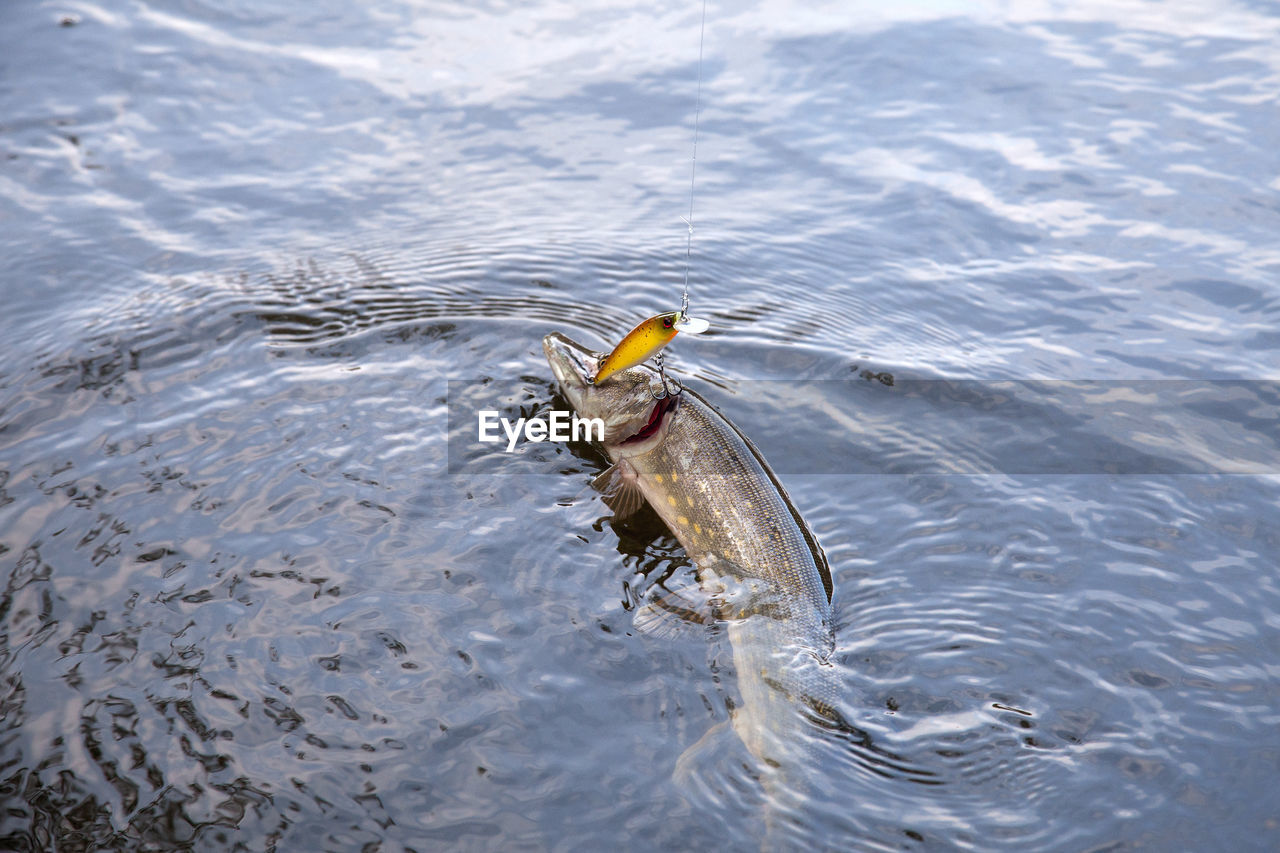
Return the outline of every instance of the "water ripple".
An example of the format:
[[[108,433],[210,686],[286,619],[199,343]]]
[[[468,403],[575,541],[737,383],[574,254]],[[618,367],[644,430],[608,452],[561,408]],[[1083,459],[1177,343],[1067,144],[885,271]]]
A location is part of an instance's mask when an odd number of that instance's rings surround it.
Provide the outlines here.
[[[650,586],[689,578],[687,555],[651,515],[616,524],[589,483],[604,461],[585,447],[481,450],[486,475],[450,473],[450,380],[475,380],[467,406],[510,379],[503,403],[531,413],[558,404],[537,341],[556,328],[603,349],[644,316],[677,307],[684,277],[689,151],[696,83],[696,7],[434,5],[109,8],[82,1],[64,26],[46,7],[16,9],[0,37],[11,84],[0,89],[0,215],[6,259],[0,403],[0,846],[7,849],[700,848],[756,849],[771,805],[781,840],[803,849],[1249,848],[1270,835],[1280,597],[1268,556],[1277,552],[1274,404],[1278,183],[1273,154],[1277,16],[1259,5],[1188,2],[804,10],[767,1],[708,11],[690,299],[712,333],[671,346],[671,359],[762,447],[827,550],[836,579],[842,721],[811,719],[812,796],[768,802],[758,767],[733,736],[681,778],[684,751],[732,714],[734,683],[722,635],[661,641],[635,632],[630,611]]]

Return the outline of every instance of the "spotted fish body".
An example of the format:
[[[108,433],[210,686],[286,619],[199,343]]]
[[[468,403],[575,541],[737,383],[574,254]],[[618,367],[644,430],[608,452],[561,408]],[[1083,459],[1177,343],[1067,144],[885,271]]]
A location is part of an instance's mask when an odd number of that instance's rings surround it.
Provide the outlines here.
[[[805,741],[798,725],[807,710],[820,714],[835,703],[836,681],[828,657],[833,646],[831,576],[821,548],[756,448],[730,423],[691,389],[667,400],[654,400],[655,373],[647,368],[625,369],[599,385],[589,380],[600,357],[561,334],[544,338],[544,350],[563,392],[580,417],[600,417],[607,423],[603,448],[615,465],[607,472],[611,490],[621,494],[614,510],[629,509],[626,495],[641,495],[675,534],[697,568],[699,589],[717,620],[723,623],[731,646],[741,704],[732,715],[733,729],[762,765],[766,788],[798,787],[791,772]],[[696,611],[687,594],[664,604],[667,612]]]

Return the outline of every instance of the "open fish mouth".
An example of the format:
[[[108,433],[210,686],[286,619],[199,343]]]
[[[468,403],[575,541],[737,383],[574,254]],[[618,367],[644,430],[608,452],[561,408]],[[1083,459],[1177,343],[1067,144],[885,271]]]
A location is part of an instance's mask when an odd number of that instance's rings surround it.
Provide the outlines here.
[[[543,343],[544,350],[558,380],[562,383],[572,381],[588,384],[594,376],[598,366],[598,355],[585,347],[559,333],[552,333],[545,337]]]
[[[659,432],[668,416],[675,411],[679,402],[679,396],[668,396],[656,401],[648,420],[644,426],[633,435],[621,441],[620,444],[625,445],[637,444],[647,440]]]

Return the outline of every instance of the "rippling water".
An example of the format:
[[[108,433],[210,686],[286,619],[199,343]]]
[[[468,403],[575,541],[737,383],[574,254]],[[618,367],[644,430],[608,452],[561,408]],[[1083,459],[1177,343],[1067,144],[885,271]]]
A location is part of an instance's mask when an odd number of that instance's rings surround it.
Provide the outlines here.
[[[735,684],[723,637],[648,638],[632,629],[631,611],[654,584],[693,573],[681,548],[651,515],[616,525],[588,484],[603,460],[586,446],[541,445],[459,466],[449,446],[450,387],[503,389],[497,406],[535,412],[556,402],[538,341],[552,329],[604,346],[641,316],[675,306],[682,277],[699,5],[79,3],[12,7],[0,32],[0,347],[0,847],[7,849],[756,849],[764,797],[746,750],[729,738],[702,752],[692,781],[675,773],[678,757],[730,712]],[[691,299],[714,333],[673,347],[672,363],[761,445],[824,546],[834,571],[845,712],[866,739],[826,750],[811,799],[792,813],[804,844],[847,849],[1275,849],[1280,820],[1272,791],[1280,758],[1277,421],[1280,13],[1262,3],[813,5],[765,2],[708,6]]]

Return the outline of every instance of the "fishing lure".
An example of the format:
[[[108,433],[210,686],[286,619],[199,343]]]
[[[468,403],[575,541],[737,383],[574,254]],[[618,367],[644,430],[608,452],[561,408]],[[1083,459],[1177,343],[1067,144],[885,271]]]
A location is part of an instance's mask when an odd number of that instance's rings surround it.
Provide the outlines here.
[[[608,356],[601,363],[592,384],[598,385],[617,372],[639,364],[657,354],[682,330],[696,335],[709,328],[709,323],[702,319],[688,317],[685,313],[677,311],[656,315],[643,321],[629,331]]]

